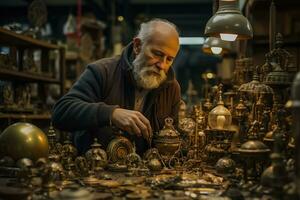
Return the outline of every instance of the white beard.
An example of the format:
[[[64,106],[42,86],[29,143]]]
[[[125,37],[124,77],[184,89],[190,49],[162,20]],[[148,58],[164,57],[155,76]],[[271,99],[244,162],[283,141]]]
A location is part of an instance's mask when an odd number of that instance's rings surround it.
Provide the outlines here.
[[[146,89],[153,89],[157,88],[165,81],[167,77],[166,74],[163,70],[159,70],[156,66],[152,65],[150,66],[146,66],[146,61],[145,57],[143,53],[139,53],[136,57],[133,62],[133,76],[137,84],[137,86]]]

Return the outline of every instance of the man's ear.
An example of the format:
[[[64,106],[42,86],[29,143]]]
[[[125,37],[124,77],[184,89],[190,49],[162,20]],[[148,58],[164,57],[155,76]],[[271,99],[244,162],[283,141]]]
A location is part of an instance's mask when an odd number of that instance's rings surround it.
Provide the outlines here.
[[[141,51],[142,43],[140,38],[135,37],[133,40],[133,50],[135,55],[138,55]]]

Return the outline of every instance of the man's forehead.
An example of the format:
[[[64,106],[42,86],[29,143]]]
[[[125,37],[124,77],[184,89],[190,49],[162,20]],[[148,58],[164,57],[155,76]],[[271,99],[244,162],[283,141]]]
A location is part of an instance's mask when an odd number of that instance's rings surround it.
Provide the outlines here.
[[[176,54],[179,49],[179,39],[177,35],[176,34],[168,33],[164,33],[160,31],[156,31],[156,32],[152,34],[148,41],[148,44],[152,45],[156,45],[164,49],[168,49],[168,50],[173,52],[174,50],[175,54]]]

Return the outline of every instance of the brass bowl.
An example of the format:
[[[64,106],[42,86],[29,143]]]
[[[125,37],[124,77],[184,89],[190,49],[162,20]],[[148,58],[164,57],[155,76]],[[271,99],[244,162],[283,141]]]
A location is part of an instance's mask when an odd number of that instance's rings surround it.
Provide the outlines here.
[[[16,161],[22,158],[28,158],[34,161],[42,157],[48,157],[48,153],[49,147],[47,138],[43,131],[37,127],[29,123],[23,123],[20,122],[13,124],[8,127],[4,130],[0,136],[0,155],[1,157],[5,156],[9,156]]]

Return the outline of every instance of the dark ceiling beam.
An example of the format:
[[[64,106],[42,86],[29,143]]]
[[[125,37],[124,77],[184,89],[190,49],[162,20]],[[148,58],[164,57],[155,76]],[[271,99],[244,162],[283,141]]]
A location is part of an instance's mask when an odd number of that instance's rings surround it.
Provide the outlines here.
[[[91,8],[92,8],[92,9],[97,17],[99,17],[100,13],[100,12],[104,14],[105,15],[107,15],[108,9],[105,4],[104,1],[105,0],[83,0],[84,3]]]
[[[212,0],[130,0],[130,3],[133,4],[179,4],[194,3],[201,4],[206,3],[204,4],[211,3]]]

